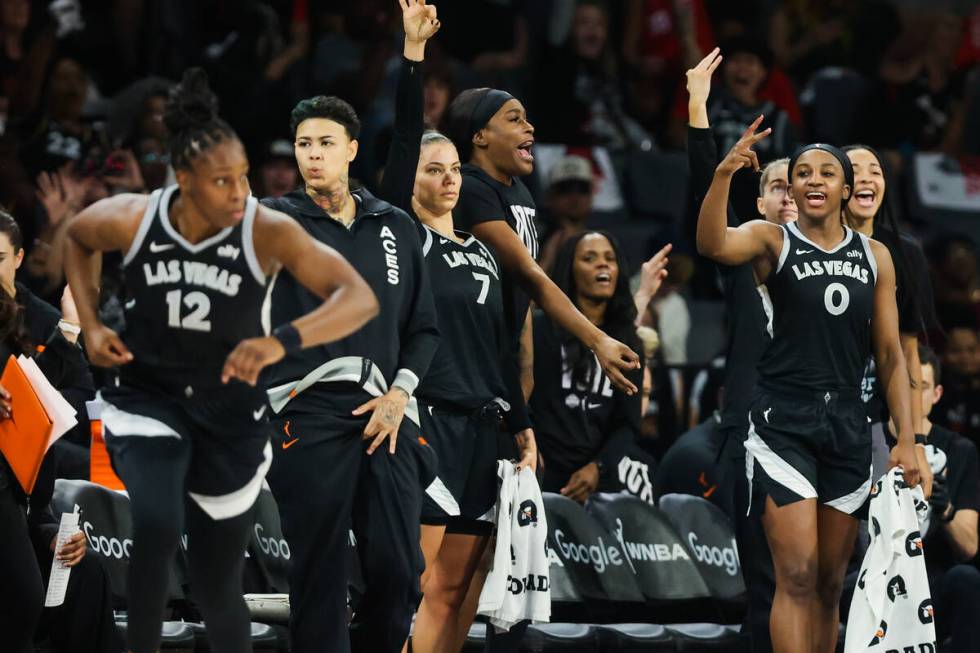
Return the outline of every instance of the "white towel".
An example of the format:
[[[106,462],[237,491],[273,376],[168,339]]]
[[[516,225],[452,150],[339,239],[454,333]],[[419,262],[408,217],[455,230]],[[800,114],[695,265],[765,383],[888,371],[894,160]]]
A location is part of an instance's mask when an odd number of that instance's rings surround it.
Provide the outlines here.
[[[481,593],[478,613],[486,616],[498,631],[508,631],[515,623],[524,620],[540,623],[549,621],[551,610],[549,565],[547,546],[548,527],[540,491],[532,469],[524,468],[518,474],[512,461],[502,460],[497,462],[500,487],[495,513],[497,527],[493,563]]]
[[[864,559],[850,607],[845,640],[845,653],[900,651],[936,651],[932,604],[920,529],[928,504],[924,501],[921,487],[910,489],[905,485],[901,469],[893,468],[872,487],[869,522],[870,544]]]

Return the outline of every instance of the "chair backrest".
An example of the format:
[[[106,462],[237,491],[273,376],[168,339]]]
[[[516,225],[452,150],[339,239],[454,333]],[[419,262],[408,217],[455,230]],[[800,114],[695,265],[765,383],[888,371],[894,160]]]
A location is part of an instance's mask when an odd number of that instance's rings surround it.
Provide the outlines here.
[[[665,515],[656,508],[628,493],[613,494],[597,494],[589,501],[589,510],[621,546],[634,570],[642,593],[648,599],[658,601],[697,599],[709,597],[710,593],[690,553]]]
[[[733,528],[728,516],[717,506],[700,497],[681,494],[666,494],[659,499],[659,506],[687,545],[708,587],[715,598],[729,600],[742,597],[746,591],[741,572],[739,555]]]
[[[256,567],[266,586],[263,591],[269,593],[289,593],[288,575],[291,553],[289,546],[283,535],[278,508],[272,493],[269,489],[263,488],[258,495],[253,513],[254,522],[248,547],[249,560],[246,565]]]
[[[587,601],[591,600],[628,603],[643,603],[643,597],[632,569],[617,541],[601,528],[598,522],[577,503],[561,495],[550,493],[542,493],[549,527],[548,540],[551,565],[553,600],[556,586],[561,587],[564,582],[562,575],[567,577],[578,596]]]
[[[120,604],[126,602],[129,560],[133,544],[133,527],[129,498],[125,493],[108,489],[100,485],[86,481],[76,480],[56,479],[51,506],[57,517],[62,512],[72,512],[77,505],[80,513],[79,526],[86,536],[89,545],[102,559],[110,578],[110,585],[115,600]],[[184,597],[175,559],[171,564],[168,596],[169,600],[178,600]]]

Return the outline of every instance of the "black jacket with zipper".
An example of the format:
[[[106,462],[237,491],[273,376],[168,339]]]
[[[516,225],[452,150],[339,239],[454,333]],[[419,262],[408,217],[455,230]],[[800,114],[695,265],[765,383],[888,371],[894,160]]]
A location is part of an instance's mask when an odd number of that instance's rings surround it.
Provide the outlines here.
[[[264,205],[293,217],[317,240],[337,250],[361,275],[376,294],[380,307],[380,314],[353,334],[339,341],[305,350],[287,357],[268,371],[263,380],[268,388],[299,379],[317,367],[338,357],[357,356],[369,359],[379,368],[389,385],[400,369],[408,369],[419,379],[423,379],[439,343],[436,314],[416,226],[403,211],[361,189],[352,192],[357,204],[356,216],[349,229],[329,216],[301,189],[281,197],[262,199]],[[273,329],[315,309],[323,302],[283,269],[274,282],[271,297],[270,325]],[[289,411],[351,410],[350,402],[363,400],[363,390],[339,384],[315,384],[286,405]]]

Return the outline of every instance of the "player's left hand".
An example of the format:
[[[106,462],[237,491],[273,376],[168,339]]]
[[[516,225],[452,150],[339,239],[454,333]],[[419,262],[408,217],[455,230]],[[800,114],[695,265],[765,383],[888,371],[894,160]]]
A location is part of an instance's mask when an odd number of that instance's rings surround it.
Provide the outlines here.
[[[245,339],[240,342],[228,356],[224,365],[221,376],[222,383],[226,384],[233,379],[239,379],[252,386],[256,385],[260,371],[268,365],[276,363],[285,356],[285,349],[278,339],[270,336]]]
[[[634,395],[637,391],[636,386],[625,376],[624,372],[640,368],[639,356],[627,346],[610,336],[604,336],[593,350],[604,372],[614,386],[628,395]]]
[[[434,36],[441,26],[437,16],[436,7],[432,5],[427,5],[425,0],[399,0],[403,16],[403,26],[407,41],[424,42]]]
[[[355,409],[352,414],[356,416],[371,412],[371,417],[363,432],[363,439],[373,439],[367,450],[367,454],[371,456],[387,437],[389,442],[388,449],[391,454],[395,454],[398,433],[409,398],[407,393],[400,388],[394,387],[382,396],[374,398]]]
[[[903,470],[904,479],[908,487],[912,488],[918,486],[920,482],[919,460],[916,452],[916,448],[914,444],[905,444],[901,443],[892,448],[889,460],[889,468],[897,466],[901,466]]]
[[[599,470],[598,465],[594,462],[590,462],[572,474],[567,484],[560,490],[560,494],[580,503],[584,503],[597,489],[599,482]]]
[[[51,542],[50,547],[56,558],[65,567],[72,567],[78,564],[85,556],[87,543],[86,538],[83,532],[79,531],[72,535],[63,545],[60,551],[56,551],[57,539],[57,535],[54,536]]]

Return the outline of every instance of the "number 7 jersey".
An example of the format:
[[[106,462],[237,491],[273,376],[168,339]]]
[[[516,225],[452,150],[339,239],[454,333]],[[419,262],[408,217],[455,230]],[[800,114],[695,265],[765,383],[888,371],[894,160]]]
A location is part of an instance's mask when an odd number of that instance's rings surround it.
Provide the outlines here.
[[[254,251],[253,228],[258,202],[253,196],[247,199],[243,220],[196,244],[189,243],[171,223],[168,210],[179,191],[176,185],[152,192],[137,233],[123,260],[125,327],[121,337],[134,356],[134,362],[119,369],[122,383],[150,389],[164,390],[220,386],[220,372],[227,356],[241,340],[265,334],[262,317],[267,291],[267,280]]]
[[[782,226],[784,237],[778,263],[765,284],[770,302],[765,302],[771,317],[769,330],[772,339],[759,364],[759,385],[769,391],[778,393],[782,390],[811,391],[858,391],[870,353],[871,339],[870,321],[872,316],[877,275],[877,264],[868,237],[845,226],[843,240],[835,247],[826,251],[805,237],[795,222]]]

